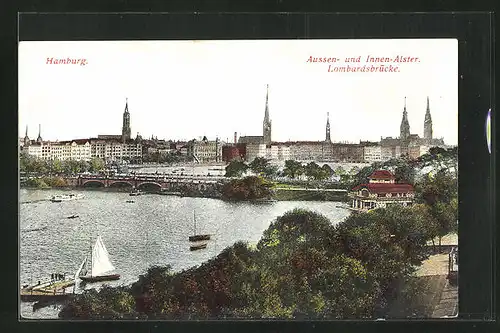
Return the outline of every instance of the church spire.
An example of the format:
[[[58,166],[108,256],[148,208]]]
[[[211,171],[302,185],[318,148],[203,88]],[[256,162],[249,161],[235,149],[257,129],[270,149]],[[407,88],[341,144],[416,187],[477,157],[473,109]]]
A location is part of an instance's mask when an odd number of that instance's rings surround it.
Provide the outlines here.
[[[269,107],[268,103],[269,97],[269,86],[267,83],[266,88],[266,95],[265,114],[263,124],[263,143],[268,144],[272,143],[271,142],[271,122],[269,114]]]
[[[432,120],[430,111],[429,98],[427,95],[427,105],[424,122],[424,139],[427,140],[431,140],[433,135],[432,130]]]
[[[407,111],[406,104],[406,95],[405,97],[403,113],[402,121],[400,127],[400,140],[404,140],[403,141],[407,140],[410,135],[410,126],[409,124]]]
[[[122,135],[122,140],[125,144],[126,141],[131,139],[130,117],[130,114],[128,108],[128,98],[126,98],[126,102],[125,109],[123,115]]]
[[[268,104],[269,90],[269,86],[267,83],[266,88],[266,96],[265,111],[265,115],[264,120],[265,122],[269,122],[269,108]]]
[[[39,124],[39,134],[37,140],[38,143],[41,143],[42,142],[41,131],[41,124]]]
[[[327,116],[326,129],[326,136],[325,141],[327,142],[331,142],[330,124],[329,119],[329,112],[327,112]]]
[[[31,143],[30,142],[28,134],[28,125],[26,125],[26,130],[24,140],[24,145],[27,146]]]

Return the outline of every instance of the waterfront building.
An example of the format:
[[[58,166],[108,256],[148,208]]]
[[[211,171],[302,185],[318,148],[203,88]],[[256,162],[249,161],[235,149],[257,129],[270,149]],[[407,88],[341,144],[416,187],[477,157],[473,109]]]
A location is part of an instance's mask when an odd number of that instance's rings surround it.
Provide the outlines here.
[[[38,142],[30,143],[25,149],[28,153],[30,155],[43,160],[68,160],[89,161],[91,158],[91,147],[89,139],[81,139],[83,140],[78,140],[54,142]]]
[[[110,161],[131,160],[136,159],[134,160],[142,159],[142,145],[134,140],[128,140],[125,144],[121,140],[111,139],[98,139],[90,139],[91,153],[91,158],[99,158],[104,160],[108,162]]]
[[[206,136],[204,136],[201,141],[194,139],[188,142],[186,146],[187,150],[187,155],[193,158],[193,160],[199,163],[206,162],[218,162],[222,161],[222,147],[224,143],[217,138],[212,141],[208,140]]]
[[[373,144],[368,144],[364,145],[363,150],[363,157],[364,161],[368,163],[381,162],[382,160],[382,147],[377,143]]]
[[[50,147],[50,159],[66,160],[89,161],[91,158],[91,145],[89,139],[81,139],[81,140],[63,141],[54,143],[50,143],[46,145]]]
[[[364,211],[376,208],[383,208],[393,204],[398,204],[404,206],[408,206],[412,204],[414,199],[414,189],[411,184],[401,183],[396,183],[394,175],[390,171],[384,170],[376,170],[370,175],[368,184],[361,184],[353,188],[349,194],[349,198],[351,199],[351,207],[356,210]]]
[[[39,143],[34,143],[29,145],[26,147],[25,145],[24,150],[26,151],[27,149],[28,154],[38,159],[41,159],[42,157],[42,145]]]
[[[235,159],[241,159],[240,152],[237,146],[235,145],[224,145],[222,148],[222,161],[228,163]]]
[[[245,158],[247,162],[251,162],[252,161],[256,158],[258,157],[265,158],[267,154],[266,151],[267,149],[266,144],[262,143],[252,143],[250,144],[246,144],[246,154]]]

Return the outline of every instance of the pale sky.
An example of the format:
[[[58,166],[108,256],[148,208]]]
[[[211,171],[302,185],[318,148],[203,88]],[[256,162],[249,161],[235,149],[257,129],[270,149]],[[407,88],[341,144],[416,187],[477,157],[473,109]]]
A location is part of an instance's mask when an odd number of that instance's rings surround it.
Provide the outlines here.
[[[379,141],[381,136],[398,137],[405,95],[411,132],[422,137],[427,95],[430,99],[434,137],[444,137],[446,144],[458,144],[458,42],[454,39],[407,39],[403,40],[257,40],[235,41],[96,41],[60,42],[19,42],[19,133],[23,138],[27,124],[30,138],[36,138],[41,123],[43,140],[66,140],[95,137],[99,134],[121,134],[122,118],[126,98],[128,98],[133,138],[138,132],[144,137],[156,136],[163,139],[187,140],[204,136],[233,141],[234,131],[241,135],[262,135],[262,124],[265,106],[266,84],[269,84],[269,103],[273,141],[302,140],[319,141],[325,138],[326,113],[330,113],[332,141],[358,142],[362,140]],[[420,62],[399,64],[400,73],[342,73],[328,72],[328,63],[307,63],[309,57],[334,57],[341,60],[331,66],[345,66],[345,57],[361,57],[361,62],[348,65],[363,66],[368,55],[379,57],[411,56],[420,58]],[[58,58],[87,59],[87,65],[47,64],[47,58]]]

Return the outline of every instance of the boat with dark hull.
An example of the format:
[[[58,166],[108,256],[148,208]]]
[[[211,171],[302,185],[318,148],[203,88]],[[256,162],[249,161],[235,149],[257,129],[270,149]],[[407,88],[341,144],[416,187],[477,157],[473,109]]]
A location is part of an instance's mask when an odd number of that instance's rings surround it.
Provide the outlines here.
[[[190,251],[194,251],[204,249],[207,247],[207,243],[200,243],[202,244],[198,244],[192,245],[190,247]]]
[[[109,258],[109,254],[100,236],[98,236],[96,241],[91,250],[91,261],[89,266],[88,264],[88,260],[89,259],[85,258],[81,265],[76,275],[84,282],[88,283],[104,281],[116,280],[120,279],[120,275],[115,273],[110,273],[116,269],[111,262]]]
[[[211,239],[211,235],[209,234],[196,234],[196,219],[195,212],[193,212],[194,233],[194,234],[188,237],[189,242],[193,242],[206,241]]]
[[[22,230],[20,231],[24,232],[27,232],[42,231],[47,229],[47,226],[44,226],[35,228],[30,228]]]
[[[120,279],[120,275],[118,274],[109,274],[111,275],[92,276],[80,276],[80,279],[85,282],[89,283],[93,282],[106,281],[114,280],[118,280]]]

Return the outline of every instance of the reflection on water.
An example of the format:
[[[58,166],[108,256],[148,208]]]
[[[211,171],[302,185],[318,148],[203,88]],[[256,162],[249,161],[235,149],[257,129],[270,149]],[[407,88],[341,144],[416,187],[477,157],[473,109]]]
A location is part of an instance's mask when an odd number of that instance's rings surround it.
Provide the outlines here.
[[[257,243],[263,232],[275,218],[294,208],[305,208],[313,210],[326,216],[334,223],[338,223],[349,214],[345,204],[336,202],[297,202],[285,201],[265,204],[241,203],[232,203],[214,199],[153,195],[134,196],[134,203],[125,203],[130,198],[128,193],[116,193],[97,191],[84,191],[85,199],[59,203],[53,203],[45,199],[62,192],[55,190],[32,190],[22,189],[20,196],[20,283],[24,284],[39,280],[44,280],[54,272],[74,275],[79,265],[88,253],[97,236],[101,235],[114,265],[121,276],[121,280],[105,282],[113,286],[132,283],[152,265],[171,265],[174,270],[181,270],[201,263],[218,254],[221,250],[239,240]],[[188,236],[193,234],[193,217],[195,211],[196,216],[197,232],[214,234],[206,249],[192,252],[189,248]],[[31,303],[21,303],[22,314],[26,317],[46,318],[57,317],[58,308],[48,307],[33,313]],[[87,288],[95,287],[100,284],[89,284]],[[67,219],[74,214],[80,218]]]

